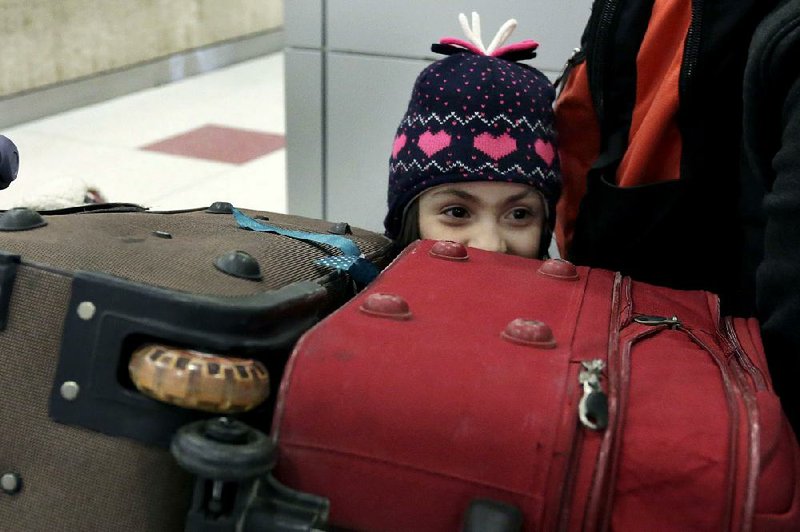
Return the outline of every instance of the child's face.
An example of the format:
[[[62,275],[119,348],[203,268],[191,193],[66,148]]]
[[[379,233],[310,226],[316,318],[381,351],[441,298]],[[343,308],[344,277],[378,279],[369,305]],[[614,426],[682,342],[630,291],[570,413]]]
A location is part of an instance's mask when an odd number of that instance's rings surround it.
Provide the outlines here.
[[[419,197],[419,226],[421,239],[450,240],[475,248],[532,258],[539,257],[539,248],[545,217],[544,207],[540,193],[532,187],[524,184],[481,181],[443,185],[429,189]]]

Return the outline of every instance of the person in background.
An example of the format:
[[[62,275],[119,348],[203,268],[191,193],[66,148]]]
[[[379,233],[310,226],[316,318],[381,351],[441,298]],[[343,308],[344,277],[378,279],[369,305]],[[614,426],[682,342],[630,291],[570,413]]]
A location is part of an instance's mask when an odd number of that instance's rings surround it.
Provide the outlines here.
[[[11,140],[0,134],[0,190],[7,188],[17,177],[19,166],[19,155],[17,147]]]
[[[800,45],[800,1],[784,0],[760,24],[754,34],[744,75],[743,149],[746,163],[742,170],[742,208],[745,230],[743,261],[745,273],[755,271],[755,275],[746,275],[742,281],[746,293],[755,301],[756,313],[761,323],[762,336],[773,382],[796,433],[800,434],[800,386],[797,381],[800,370],[800,63],[796,60]]]
[[[800,113],[798,109],[797,0],[709,0],[697,2],[595,0],[579,49],[569,63],[555,107],[564,189],[558,208],[557,238],[562,257],[579,264],[616,270],[641,281],[681,289],[703,289],[719,294],[723,314],[759,317],[773,382],[796,433],[800,430],[800,387],[793,382],[800,369],[800,158]]]

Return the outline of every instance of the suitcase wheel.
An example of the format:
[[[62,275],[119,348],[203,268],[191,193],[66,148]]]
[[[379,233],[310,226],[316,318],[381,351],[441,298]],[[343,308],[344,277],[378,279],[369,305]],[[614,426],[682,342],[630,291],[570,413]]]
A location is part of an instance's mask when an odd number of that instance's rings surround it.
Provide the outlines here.
[[[231,413],[248,411],[262,403],[269,394],[269,375],[263,364],[256,360],[220,356],[197,351],[156,344],[146,344],[134,352],[129,363],[129,374],[136,388],[145,395],[163,402],[187,408],[215,413]]]

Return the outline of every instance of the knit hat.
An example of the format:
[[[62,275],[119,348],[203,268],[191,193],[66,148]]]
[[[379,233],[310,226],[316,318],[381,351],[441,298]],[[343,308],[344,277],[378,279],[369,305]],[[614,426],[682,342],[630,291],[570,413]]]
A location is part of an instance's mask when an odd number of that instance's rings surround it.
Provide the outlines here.
[[[531,40],[500,47],[517,24],[513,19],[505,23],[488,49],[481,42],[477,14],[473,13],[473,28],[469,28],[465,15],[459,17],[469,41],[447,37],[431,47],[433,51],[448,54],[446,58],[436,61],[422,71],[415,82],[409,106],[398,128],[393,144],[389,167],[388,212],[384,222],[387,237],[398,238],[406,206],[424,191],[440,184],[479,181],[520,183],[533,186],[542,193],[548,207],[548,226],[552,230],[556,203],[562,187],[555,139],[553,105],[555,93],[552,83],[539,70],[514,61],[534,57],[538,44]]]

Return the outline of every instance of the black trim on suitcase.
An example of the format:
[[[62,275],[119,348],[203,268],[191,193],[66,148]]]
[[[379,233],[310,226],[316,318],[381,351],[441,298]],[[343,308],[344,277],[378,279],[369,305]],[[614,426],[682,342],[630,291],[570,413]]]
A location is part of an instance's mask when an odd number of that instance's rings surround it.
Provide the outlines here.
[[[301,334],[317,322],[327,294],[325,287],[310,281],[298,282],[275,291],[242,298],[229,298],[191,295],[135,283],[105,274],[78,272],[75,276],[65,322],[58,365],[50,399],[50,415],[56,422],[87,428],[110,435],[127,437],[148,444],[167,447],[174,432],[187,422],[211,416],[205,413],[169,405],[144,396],[135,389],[128,375],[128,359],[134,349],[147,342],[161,343],[217,353],[263,359],[272,353],[288,351]]]
[[[20,261],[20,256],[6,253],[0,251],[0,332],[6,329],[8,318],[11,295],[18,265]]]

